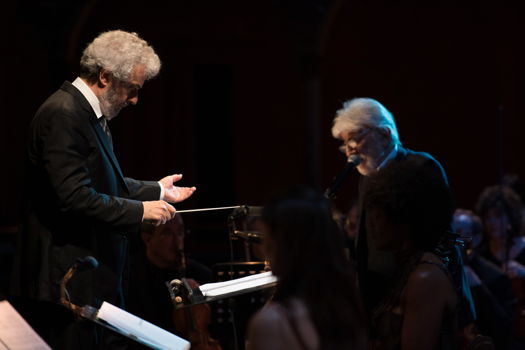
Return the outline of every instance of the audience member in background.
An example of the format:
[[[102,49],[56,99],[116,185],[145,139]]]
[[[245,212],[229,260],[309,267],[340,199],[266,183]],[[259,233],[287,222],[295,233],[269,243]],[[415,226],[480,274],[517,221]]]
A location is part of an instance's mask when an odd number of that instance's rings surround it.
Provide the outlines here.
[[[370,349],[457,349],[457,310],[458,298],[451,275],[445,264],[455,242],[448,238],[447,231],[453,211],[452,200],[446,184],[438,178],[426,176],[412,170],[410,164],[402,164],[397,167],[384,169],[383,174],[370,175],[368,191],[365,195],[364,208],[367,214],[365,220],[366,230],[374,240],[377,250],[394,253],[397,270],[383,298],[371,312]]]
[[[485,236],[485,243],[481,249],[481,254],[498,266],[502,268],[511,279],[513,289],[516,299],[516,312],[515,327],[517,339],[525,340],[525,238],[520,236],[522,219],[522,203],[519,197],[510,187],[502,185],[496,185],[485,188],[479,198],[477,205],[477,212],[483,221]]]
[[[509,187],[496,185],[486,188],[481,194],[477,204],[477,210],[482,219],[484,226],[487,240],[484,253],[489,259],[504,267],[507,273],[511,278],[518,277],[525,278],[525,238],[519,235],[521,228],[522,203],[518,195]]]
[[[173,320],[173,304],[166,283],[176,279],[187,278],[192,288],[196,288],[200,284],[210,283],[212,279],[211,270],[202,264],[191,259],[186,258],[184,248],[185,229],[181,215],[177,213],[173,219],[158,227],[144,226],[141,232],[141,242],[138,242],[132,263],[129,281],[128,310],[132,313],[160,327],[176,334],[180,334]]]
[[[472,339],[478,334],[490,336],[493,340],[497,349],[512,349],[512,333],[514,318],[515,299],[509,277],[496,265],[479,254],[478,249],[483,238],[482,225],[481,219],[472,211],[463,209],[457,209],[454,214],[454,226],[456,231],[465,240],[465,264],[464,268],[466,272],[475,303],[477,315],[475,326],[465,329],[465,339]]]
[[[273,273],[278,277],[278,283],[272,300],[252,318],[249,327],[247,343],[247,349],[252,350],[273,349],[277,350],[310,349],[366,349],[366,325],[357,294],[353,269],[345,255],[343,239],[333,219],[329,205],[321,195],[309,189],[298,189],[270,202],[263,210],[262,225],[265,246]]]

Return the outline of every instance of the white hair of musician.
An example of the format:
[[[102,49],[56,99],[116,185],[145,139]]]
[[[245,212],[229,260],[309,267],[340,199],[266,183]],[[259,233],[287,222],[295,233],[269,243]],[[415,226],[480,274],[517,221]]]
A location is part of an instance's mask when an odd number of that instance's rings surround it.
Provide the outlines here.
[[[393,116],[381,103],[374,99],[370,98],[354,98],[344,103],[342,108],[336,112],[336,116],[333,121],[332,134],[334,138],[340,138],[341,133],[347,131],[356,131],[360,129],[373,127],[380,128],[386,128],[390,130],[391,143],[399,145],[401,144],[395,121]]]
[[[157,75],[160,69],[161,65],[160,59],[151,46],[136,33],[119,30],[115,30],[102,33],[89,44],[84,51],[80,61],[81,71],[81,75],[91,80],[96,80],[98,73],[102,68],[108,70],[118,79],[124,81],[128,81],[135,66],[140,65],[144,66],[147,80],[151,79]]]

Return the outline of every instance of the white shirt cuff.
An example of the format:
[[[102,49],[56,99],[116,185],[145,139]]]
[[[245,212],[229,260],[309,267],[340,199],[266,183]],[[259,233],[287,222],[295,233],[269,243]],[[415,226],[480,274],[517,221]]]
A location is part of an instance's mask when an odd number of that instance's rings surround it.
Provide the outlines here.
[[[165,191],[163,186],[160,182],[160,180],[158,183],[160,187],[161,191],[160,194],[160,198],[158,199],[162,200],[164,199],[164,195]]]

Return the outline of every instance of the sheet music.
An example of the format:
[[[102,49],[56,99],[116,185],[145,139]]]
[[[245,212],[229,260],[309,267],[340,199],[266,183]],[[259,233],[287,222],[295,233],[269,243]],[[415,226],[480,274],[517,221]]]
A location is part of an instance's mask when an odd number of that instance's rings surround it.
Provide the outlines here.
[[[211,283],[205,284],[199,287],[199,288],[204,296],[211,297],[218,296],[256,287],[258,287],[277,282],[277,278],[270,272],[255,274],[240,278],[222,282]]]
[[[22,350],[52,350],[31,327],[8,301],[0,301],[0,349],[4,349],[9,350],[13,349]]]
[[[166,350],[185,350],[190,348],[190,343],[184,339],[177,336],[140,318],[117,307],[109,303],[104,302],[98,312],[97,318],[104,321],[114,327],[123,332],[131,338],[136,338],[141,339],[155,349]]]

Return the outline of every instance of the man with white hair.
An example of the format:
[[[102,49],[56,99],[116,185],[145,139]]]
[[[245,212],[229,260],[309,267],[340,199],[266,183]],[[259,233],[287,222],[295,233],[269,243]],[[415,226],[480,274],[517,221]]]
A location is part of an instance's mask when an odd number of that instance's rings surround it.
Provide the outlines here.
[[[38,320],[32,326],[55,348],[98,348],[105,340],[96,339],[95,330],[75,320],[71,314],[60,317],[64,309],[55,307],[60,300],[60,283],[69,268],[85,256],[94,256],[100,265],[93,271],[78,272],[67,284],[69,302],[80,306],[89,305],[97,307],[104,301],[123,307],[123,274],[127,253],[128,235],[138,231],[142,222],[160,225],[175,217],[175,210],[169,203],[180,202],[191,196],[196,188],[173,186],[182,178],[180,174],[167,176],[158,181],[140,181],[125,177],[115,155],[107,122],[113,118],[127,105],[138,103],[138,93],[146,81],[158,75],[161,64],[159,58],[150,45],[135,33],[116,30],[102,33],[85,48],[80,63],[80,76],[71,83],[66,81],[39,109],[31,123],[28,148],[28,213],[20,233],[19,253],[15,267],[12,288],[12,294],[38,301],[31,309],[28,318]]]
[[[446,175],[440,163],[427,153],[408,150],[402,146],[393,115],[379,102],[370,98],[355,98],[345,103],[342,109],[338,110],[333,121],[332,132],[333,137],[343,142],[340,148],[347,158],[359,159],[357,170],[362,176],[359,183],[358,216],[358,233],[356,239],[356,261],[359,283],[367,311],[371,313],[381,300],[388,296],[389,286],[397,271],[399,257],[394,253],[377,249],[373,237],[366,229],[363,205],[369,185],[368,179],[369,175],[380,176],[383,169],[398,167],[403,163],[403,169],[409,169],[419,175],[433,178],[436,183],[442,183],[444,188],[448,188],[448,183]],[[460,297],[460,307],[465,310],[460,312],[460,323],[470,322],[475,317],[470,294],[461,266],[462,262],[459,253],[459,249],[455,249],[451,255],[449,267],[455,281]],[[435,224],[444,227],[451,228],[452,216],[449,221]]]

